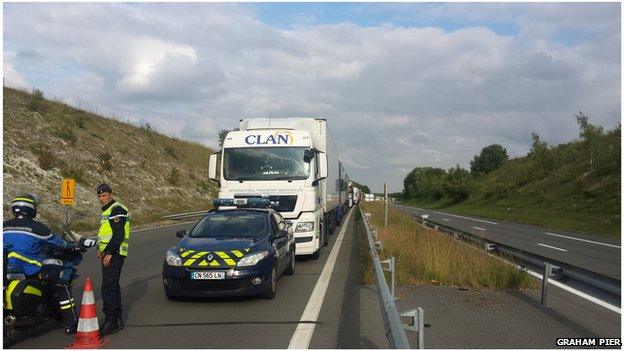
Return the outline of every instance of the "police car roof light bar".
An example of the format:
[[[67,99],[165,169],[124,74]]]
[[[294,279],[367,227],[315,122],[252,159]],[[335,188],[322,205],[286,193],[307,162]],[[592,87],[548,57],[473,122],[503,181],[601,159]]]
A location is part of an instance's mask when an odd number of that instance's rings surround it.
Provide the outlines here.
[[[269,199],[265,198],[237,198],[235,199],[221,198],[213,200],[213,205],[216,207],[225,206],[248,207],[256,208],[257,207],[268,207],[274,204]]]

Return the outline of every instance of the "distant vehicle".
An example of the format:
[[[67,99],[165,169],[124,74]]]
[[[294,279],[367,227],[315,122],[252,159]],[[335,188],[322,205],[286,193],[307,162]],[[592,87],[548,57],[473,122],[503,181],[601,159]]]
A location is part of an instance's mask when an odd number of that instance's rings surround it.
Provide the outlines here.
[[[163,282],[165,295],[171,299],[178,297],[202,297],[260,295],[270,300],[275,296],[277,279],[283,274],[292,275],[295,269],[295,241],[292,229],[278,212],[269,207],[272,203],[267,199],[217,199],[214,204],[216,208],[205,215],[189,232],[183,231],[177,232],[177,236],[182,238],[178,244],[167,250],[163,270]]]
[[[359,188],[355,186],[354,186],[352,182],[349,187],[349,207],[359,204],[361,195],[361,192]]]
[[[298,255],[310,255],[314,258],[318,258],[322,247],[328,244],[328,235],[334,232],[336,226],[340,224],[348,207],[348,176],[340,159],[338,151],[330,132],[325,119],[313,118],[257,118],[240,120],[239,131],[229,132],[224,139],[223,148],[219,153],[211,155],[209,165],[209,177],[220,182],[219,198],[234,198],[265,197],[279,204],[275,207],[293,227]]]

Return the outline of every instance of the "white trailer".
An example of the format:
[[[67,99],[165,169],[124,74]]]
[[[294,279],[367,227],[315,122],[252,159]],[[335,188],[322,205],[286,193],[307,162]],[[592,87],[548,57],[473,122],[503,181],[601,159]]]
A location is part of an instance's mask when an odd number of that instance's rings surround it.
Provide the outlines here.
[[[352,182],[351,182],[349,187],[350,191],[349,207],[359,204],[360,198],[360,190],[358,187],[354,186]]]
[[[325,119],[315,118],[255,118],[241,120],[238,131],[229,132],[223,141],[223,149],[218,153],[211,155],[209,165],[209,177],[220,182],[219,198],[267,197],[276,203],[275,207],[293,227],[295,238],[297,255],[312,254],[315,259],[319,257],[320,249],[328,243],[328,237],[340,223],[347,207],[348,195],[346,173],[340,160],[337,148],[329,130]]]

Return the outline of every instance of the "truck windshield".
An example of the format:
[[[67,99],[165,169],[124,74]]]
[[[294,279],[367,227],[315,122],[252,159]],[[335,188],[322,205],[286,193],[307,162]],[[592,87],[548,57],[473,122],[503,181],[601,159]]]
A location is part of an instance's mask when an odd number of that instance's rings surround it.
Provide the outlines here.
[[[224,152],[223,171],[224,179],[229,180],[297,180],[307,179],[310,173],[310,164],[304,161],[304,155],[305,147],[255,147],[253,148],[226,148]]]
[[[263,212],[247,211],[219,211],[206,215],[192,230],[189,237],[200,238],[227,238],[258,237],[267,235],[269,229],[267,221],[267,214]]]

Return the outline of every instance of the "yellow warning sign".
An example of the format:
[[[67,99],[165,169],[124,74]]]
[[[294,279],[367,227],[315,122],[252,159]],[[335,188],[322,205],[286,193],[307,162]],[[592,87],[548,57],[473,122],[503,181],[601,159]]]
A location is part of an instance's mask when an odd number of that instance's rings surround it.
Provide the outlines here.
[[[61,203],[64,205],[72,205],[74,204],[75,192],[75,180],[73,179],[64,179],[62,180],[61,189]]]

